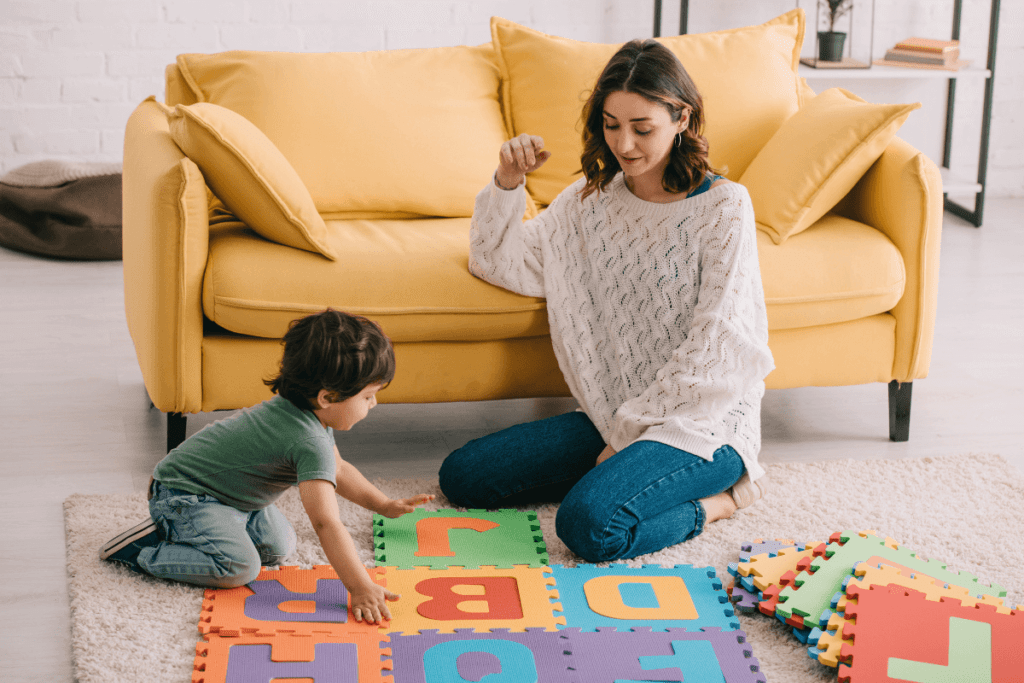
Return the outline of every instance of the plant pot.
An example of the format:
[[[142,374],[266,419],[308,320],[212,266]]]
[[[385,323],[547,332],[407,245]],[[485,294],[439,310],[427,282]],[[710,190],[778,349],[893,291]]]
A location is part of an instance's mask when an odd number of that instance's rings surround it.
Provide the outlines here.
[[[837,62],[842,61],[843,57],[843,52],[846,33],[842,32],[818,32],[818,57],[820,61]]]

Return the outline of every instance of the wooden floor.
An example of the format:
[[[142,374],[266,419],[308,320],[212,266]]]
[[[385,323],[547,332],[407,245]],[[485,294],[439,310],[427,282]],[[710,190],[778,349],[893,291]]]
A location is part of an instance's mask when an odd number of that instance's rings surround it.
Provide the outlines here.
[[[54,262],[0,250],[0,455],[0,532],[7,557],[0,565],[0,616],[5,627],[0,643],[0,681],[71,681],[69,614],[66,586],[62,502],[71,493],[111,493],[141,491],[163,451],[165,419],[149,406],[124,318],[121,263]],[[1001,453],[1024,472],[1024,363],[1024,199],[988,199],[986,225],[979,230],[947,214],[943,237],[938,319],[930,377],[914,383],[910,442],[889,443],[885,385],[769,391],[763,403],[763,461],[894,458],[949,455],[971,452]],[[571,400],[546,400],[424,405],[380,405],[355,430],[338,438],[343,453],[370,477],[435,476],[442,457],[470,439],[515,423],[573,409]],[[205,415],[189,419],[189,434],[221,415]]]

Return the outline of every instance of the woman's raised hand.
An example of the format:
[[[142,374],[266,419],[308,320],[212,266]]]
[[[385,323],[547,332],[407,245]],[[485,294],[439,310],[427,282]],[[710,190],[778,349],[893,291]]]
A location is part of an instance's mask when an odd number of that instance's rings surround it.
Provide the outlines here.
[[[499,158],[499,166],[495,176],[500,187],[508,189],[513,189],[521,183],[526,174],[536,170],[542,166],[552,154],[543,150],[544,142],[541,137],[524,133],[504,143],[500,149]]]

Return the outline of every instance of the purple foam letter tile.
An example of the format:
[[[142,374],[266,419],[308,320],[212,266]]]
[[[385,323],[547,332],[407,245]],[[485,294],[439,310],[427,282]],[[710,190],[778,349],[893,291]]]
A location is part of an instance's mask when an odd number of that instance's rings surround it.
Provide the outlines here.
[[[654,681],[677,681],[681,680],[720,681],[727,683],[764,683],[765,679],[746,639],[744,631],[709,628],[701,631],[670,629],[666,631],[617,631],[613,629],[599,629],[595,632],[562,630],[567,637],[575,672],[574,680],[580,683],[612,683],[623,680]]]
[[[485,675],[502,673],[502,680],[535,680],[539,683],[560,683],[567,680],[570,664],[565,637],[559,632],[529,629],[525,632],[512,632],[496,629],[489,632],[476,632],[461,630],[453,634],[442,634],[431,631],[409,634],[389,633],[394,683],[427,683],[426,671],[431,671],[431,680],[458,681],[481,681]]]

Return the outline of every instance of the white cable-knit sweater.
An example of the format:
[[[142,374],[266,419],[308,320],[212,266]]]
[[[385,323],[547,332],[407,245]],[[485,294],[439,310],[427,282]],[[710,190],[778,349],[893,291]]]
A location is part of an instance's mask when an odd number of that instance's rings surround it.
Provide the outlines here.
[[[775,367],[767,345],[768,326],[756,247],[755,223],[750,198],[743,186],[729,182],[692,197],[666,204],[643,201],[629,191],[620,172],[606,189],[579,201],[584,178],[564,190],[541,215],[524,223],[525,195],[521,188],[505,191],[492,183],[476,197],[471,233],[470,271],[485,281],[526,296],[546,297],[553,350],[572,394],[607,442],[618,452],[638,439],[661,442],[710,460],[719,447],[728,443],[740,454],[753,480],[765,473],[756,460],[760,449],[760,408],[765,376]]]

